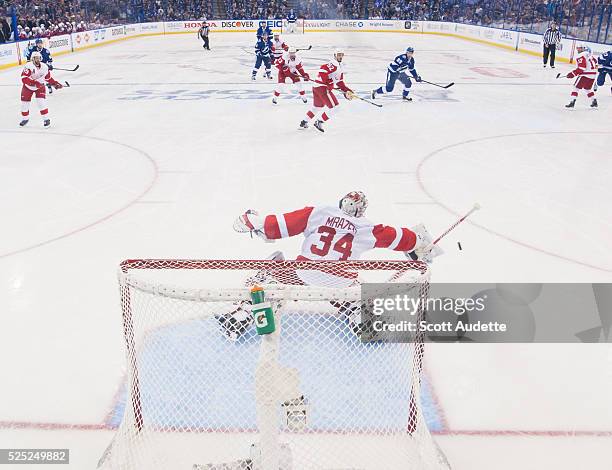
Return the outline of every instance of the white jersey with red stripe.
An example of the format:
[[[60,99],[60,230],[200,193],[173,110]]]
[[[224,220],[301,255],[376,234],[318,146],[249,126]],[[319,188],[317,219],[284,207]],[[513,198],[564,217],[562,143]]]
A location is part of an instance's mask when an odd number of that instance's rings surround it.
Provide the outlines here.
[[[300,259],[319,260],[352,260],[359,259],[366,252],[375,248],[385,248],[401,252],[412,251],[416,243],[416,234],[408,228],[396,228],[380,224],[374,224],[364,217],[351,217],[337,207],[322,206],[320,207],[308,207],[284,214],[266,216],[264,222],[264,233],[268,239],[278,239],[303,234],[304,238]]]
[[[283,54],[284,51],[288,51],[288,47],[286,43],[285,43],[281,40],[274,40],[273,38],[272,45],[272,49],[273,55],[275,60],[280,58]]]
[[[291,74],[304,77],[308,77],[308,74],[304,71],[303,67],[302,60],[296,55],[294,59],[290,59],[290,53],[286,52],[276,61],[276,66],[281,70],[285,70],[286,67]]]
[[[24,86],[33,91],[37,90],[37,84],[44,84],[52,81],[49,69],[46,63],[41,62],[38,67],[31,62],[28,62],[24,67],[21,76],[22,82]]]
[[[576,59],[576,67],[573,71],[568,74],[568,78],[571,78],[575,76],[585,76],[589,78],[594,78],[597,72],[598,63],[596,58],[587,52],[583,52],[578,55]]]

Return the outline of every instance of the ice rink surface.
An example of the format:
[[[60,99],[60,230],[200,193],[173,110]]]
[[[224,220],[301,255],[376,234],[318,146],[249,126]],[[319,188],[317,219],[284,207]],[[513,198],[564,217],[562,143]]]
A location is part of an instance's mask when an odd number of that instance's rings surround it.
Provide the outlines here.
[[[408,226],[423,222],[436,234],[478,200],[484,209],[444,241],[445,255],[434,262],[432,280],[440,282],[612,282],[612,219],[609,207],[612,200],[612,97],[608,84],[598,91],[600,109],[592,110],[582,95],[574,110],[565,110],[572,82],[554,77],[572,66],[560,63],[555,71],[543,68],[537,58],[457,39],[426,35],[326,33],[286,37],[290,45],[314,47],[301,55],[311,76],[339,44],[345,49],[346,83],[362,96],[384,83],[387,63],[408,45],[414,46],[417,71],[428,81],[457,84],[448,90],[414,83],[412,103],[401,102],[401,89],[379,100],[383,108],[341,99],[341,110],[327,123],[326,132],[296,130],[308,107],[293,94],[282,96],[278,107],[270,103],[274,84],[260,76],[251,82],[253,33],[214,34],[210,52],[204,52],[193,35],[141,38],[56,58],[56,66],[80,64],[78,73],[56,72],[56,77],[73,85],[49,97],[52,128],[44,129],[35,111],[27,128],[19,129],[19,69],[0,72],[0,174],[2,225],[0,244],[0,346],[4,376],[0,400],[0,447],[70,447],[72,469],[92,469],[113,434],[112,415],[123,379],[124,351],[116,278],[116,266],[124,258],[263,258],[276,248],[293,258],[301,240],[288,239],[269,246],[232,231],[233,219],[248,207],[265,213],[291,210],[314,204],[332,204],[349,190],[363,190],[369,198],[368,217],[375,222]],[[436,438],[456,469],[609,469],[612,440],[612,349],[604,345],[427,345],[426,367],[443,425]],[[396,254],[378,251],[367,257],[400,259]]]

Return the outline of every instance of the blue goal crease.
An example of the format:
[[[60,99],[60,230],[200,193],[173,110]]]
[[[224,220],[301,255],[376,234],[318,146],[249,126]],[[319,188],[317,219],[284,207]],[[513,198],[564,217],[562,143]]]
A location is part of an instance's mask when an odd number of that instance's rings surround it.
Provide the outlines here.
[[[238,342],[232,343],[226,340],[214,324],[212,328],[209,322],[217,320],[192,320],[163,327],[149,333],[145,338],[138,355],[141,405],[148,424],[166,427],[200,429],[256,429],[254,385],[254,372],[259,352],[259,339],[252,328]],[[295,335],[285,334],[281,343],[280,362],[299,369],[303,393],[314,405],[309,412],[309,428],[314,431],[367,430],[391,425],[400,427],[409,420],[407,398],[411,390],[408,382],[391,389],[379,386],[375,380],[360,385],[360,394],[353,394],[355,382],[351,374],[380,375],[378,364],[392,363],[398,360],[392,349],[379,345],[364,347],[354,335],[338,335],[338,328],[347,330],[341,320],[328,318],[317,335],[299,335],[308,326],[312,329],[312,318],[308,315],[297,314],[283,321],[283,332],[296,331]],[[444,419],[434,397],[432,386],[427,377],[422,375],[421,402],[424,419],[432,432],[445,431]],[[106,424],[110,428],[118,428],[126,408],[127,386],[124,380]],[[230,363],[210,360],[211,350],[220,357],[233,357]],[[358,347],[361,355],[358,362],[354,360],[354,350]],[[292,360],[282,361],[284,353]],[[148,374],[148,370],[155,370],[155,377]],[[202,377],[213,377],[212,381],[204,381]],[[158,389],[163,382],[164,390]],[[345,364],[354,364],[352,369]]]

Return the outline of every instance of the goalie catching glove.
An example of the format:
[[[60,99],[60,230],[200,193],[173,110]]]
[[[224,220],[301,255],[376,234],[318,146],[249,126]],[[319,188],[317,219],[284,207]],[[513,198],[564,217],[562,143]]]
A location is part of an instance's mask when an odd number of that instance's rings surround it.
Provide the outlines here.
[[[235,220],[233,227],[236,232],[243,233],[250,233],[252,238],[253,234],[254,234],[270,244],[274,241],[267,238],[264,231],[264,219],[256,211],[249,209]]]
[[[433,258],[443,254],[443,250],[437,245],[432,245],[433,238],[423,224],[420,224],[410,229],[415,233],[417,238],[415,246],[413,250],[409,252],[405,252],[406,256],[412,259],[416,256],[416,260],[418,260],[429,264],[433,262]]]

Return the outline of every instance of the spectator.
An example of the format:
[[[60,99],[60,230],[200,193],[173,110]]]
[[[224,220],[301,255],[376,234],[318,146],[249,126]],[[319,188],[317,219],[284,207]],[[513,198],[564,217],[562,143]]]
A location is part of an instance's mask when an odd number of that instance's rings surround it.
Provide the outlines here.
[[[11,39],[12,31],[10,26],[8,22],[5,18],[0,18],[0,43],[2,43],[9,42]]]

